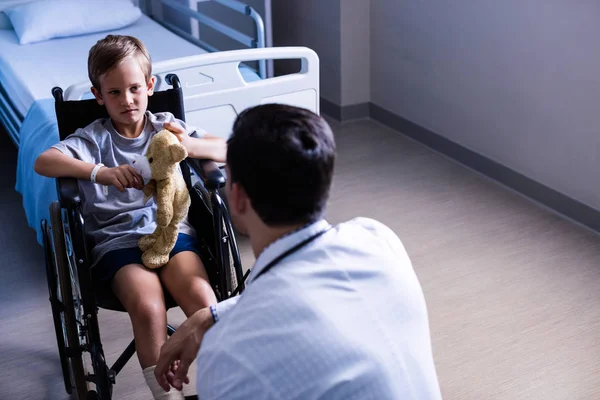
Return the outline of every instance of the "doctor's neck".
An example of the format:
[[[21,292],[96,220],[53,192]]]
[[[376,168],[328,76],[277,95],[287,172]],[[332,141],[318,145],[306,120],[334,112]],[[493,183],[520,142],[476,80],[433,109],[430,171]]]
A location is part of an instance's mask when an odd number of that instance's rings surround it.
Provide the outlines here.
[[[254,225],[248,229],[248,234],[255,257],[258,258],[265,248],[285,236],[290,234],[306,225],[306,223],[302,223],[283,226],[270,226],[266,225],[262,222]]]

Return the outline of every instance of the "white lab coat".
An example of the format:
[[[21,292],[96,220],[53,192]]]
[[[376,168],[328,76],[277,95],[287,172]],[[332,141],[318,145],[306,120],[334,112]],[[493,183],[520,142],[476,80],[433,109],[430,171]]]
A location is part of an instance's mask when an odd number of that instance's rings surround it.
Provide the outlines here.
[[[205,334],[197,359],[197,388],[199,399],[312,399],[341,400],[357,399],[392,400],[437,400],[441,398],[432,352],[427,310],[421,287],[404,247],[396,235],[385,225],[367,218],[357,218],[338,225],[280,262],[255,281],[257,274],[272,260],[296,244],[330,226],[324,219],[280,239],[268,246],[257,259],[244,294],[217,305],[218,322]]]

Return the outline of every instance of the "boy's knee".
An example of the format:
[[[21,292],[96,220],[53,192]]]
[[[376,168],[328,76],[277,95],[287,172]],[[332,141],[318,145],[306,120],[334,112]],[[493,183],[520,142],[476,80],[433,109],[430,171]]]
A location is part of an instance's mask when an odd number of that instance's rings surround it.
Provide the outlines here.
[[[151,323],[158,320],[164,319],[166,309],[163,298],[140,298],[133,301],[128,310],[131,317],[137,321]]]
[[[208,279],[202,276],[194,276],[193,278],[189,280],[189,285],[187,289],[191,292],[200,291],[212,291],[212,287]]]

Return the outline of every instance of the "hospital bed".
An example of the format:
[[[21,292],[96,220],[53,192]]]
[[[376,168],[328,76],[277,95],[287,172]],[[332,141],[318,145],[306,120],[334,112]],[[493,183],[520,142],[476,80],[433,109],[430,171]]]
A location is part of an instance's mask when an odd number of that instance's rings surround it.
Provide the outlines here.
[[[0,119],[15,143],[19,145],[19,128],[30,107],[36,100],[51,98],[50,91],[54,86],[67,87],[71,84],[87,80],[87,55],[91,46],[110,32],[105,31],[83,35],[53,39],[21,46],[13,29],[0,29]],[[256,33],[252,38],[220,22],[206,16],[174,0],[148,0],[136,2],[144,12],[137,22],[109,33],[131,35],[141,39],[148,48],[154,62],[219,51],[214,47],[199,38],[194,37],[165,16],[165,11],[170,9],[184,17],[198,21],[235,39],[243,47],[265,48],[265,36],[264,23],[254,10],[243,3],[231,0],[212,0],[236,11],[251,16],[256,22]],[[266,77],[265,65],[261,63],[258,73],[244,65],[240,70],[245,80],[251,81]],[[33,0],[13,1],[9,3],[28,3]],[[55,23],[67,23],[66,20]]]
[[[264,103],[279,102],[300,106],[319,113],[319,59],[313,51],[304,47],[265,48],[263,22],[251,8],[239,2],[230,0],[213,0],[251,17],[256,23],[256,36],[251,38],[188,7],[182,6],[174,0],[150,0],[137,2],[144,13],[135,23],[109,33],[132,35],[142,40],[148,48],[153,60],[153,73],[157,79],[157,91],[167,88],[165,80],[166,74],[175,73],[180,79],[183,87],[187,124],[200,127],[224,138],[228,137],[235,117],[247,107]],[[41,219],[49,219],[48,206],[57,199],[55,180],[37,175],[32,168],[39,153],[58,141],[58,132],[51,89],[56,86],[67,88],[64,94],[65,100],[77,100],[91,97],[89,81],[87,77],[87,55],[90,47],[109,32],[101,32],[53,39],[25,45],[19,44],[14,30],[0,30],[0,121],[19,150],[17,170],[16,189],[23,197],[23,205],[29,226],[36,230],[38,243],[42,244]],[[163,19],[161,14],[168,7],[203,24],[209,24],[250,48],[220,52],[196,38]],[[301,59],[301,69],[297,73],[276,77],[268,77],[265,70],[266,60]],[[257,71],[251,68],[252,63],[258,65]]]

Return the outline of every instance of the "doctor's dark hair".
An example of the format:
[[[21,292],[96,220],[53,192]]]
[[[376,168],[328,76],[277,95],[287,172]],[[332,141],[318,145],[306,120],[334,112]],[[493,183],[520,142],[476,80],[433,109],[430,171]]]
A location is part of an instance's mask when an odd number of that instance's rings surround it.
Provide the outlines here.
[[[93,86],[100,91],[100,77],[125,61],[132,58],[138,62],[145,76],[147,82],[150,80],[152,72],[152,62],[148,51],[144,44],[138,39],[132,36],[122,35],[114,35],[110,34],[100,40],[90,49],[88,57],[88,76]]]
[[[232,134],[228,140],[227,161],[231,183],[238,183],[246,192],[254,209],[263,222],[270,226],[278,226],[312,222],[324,215],[331,185],[336,154],[336,147],[334,137],[330,127],[324,119],[309,110],[282,104],[266,104],[247,109],[238,116],[234,124]]]

